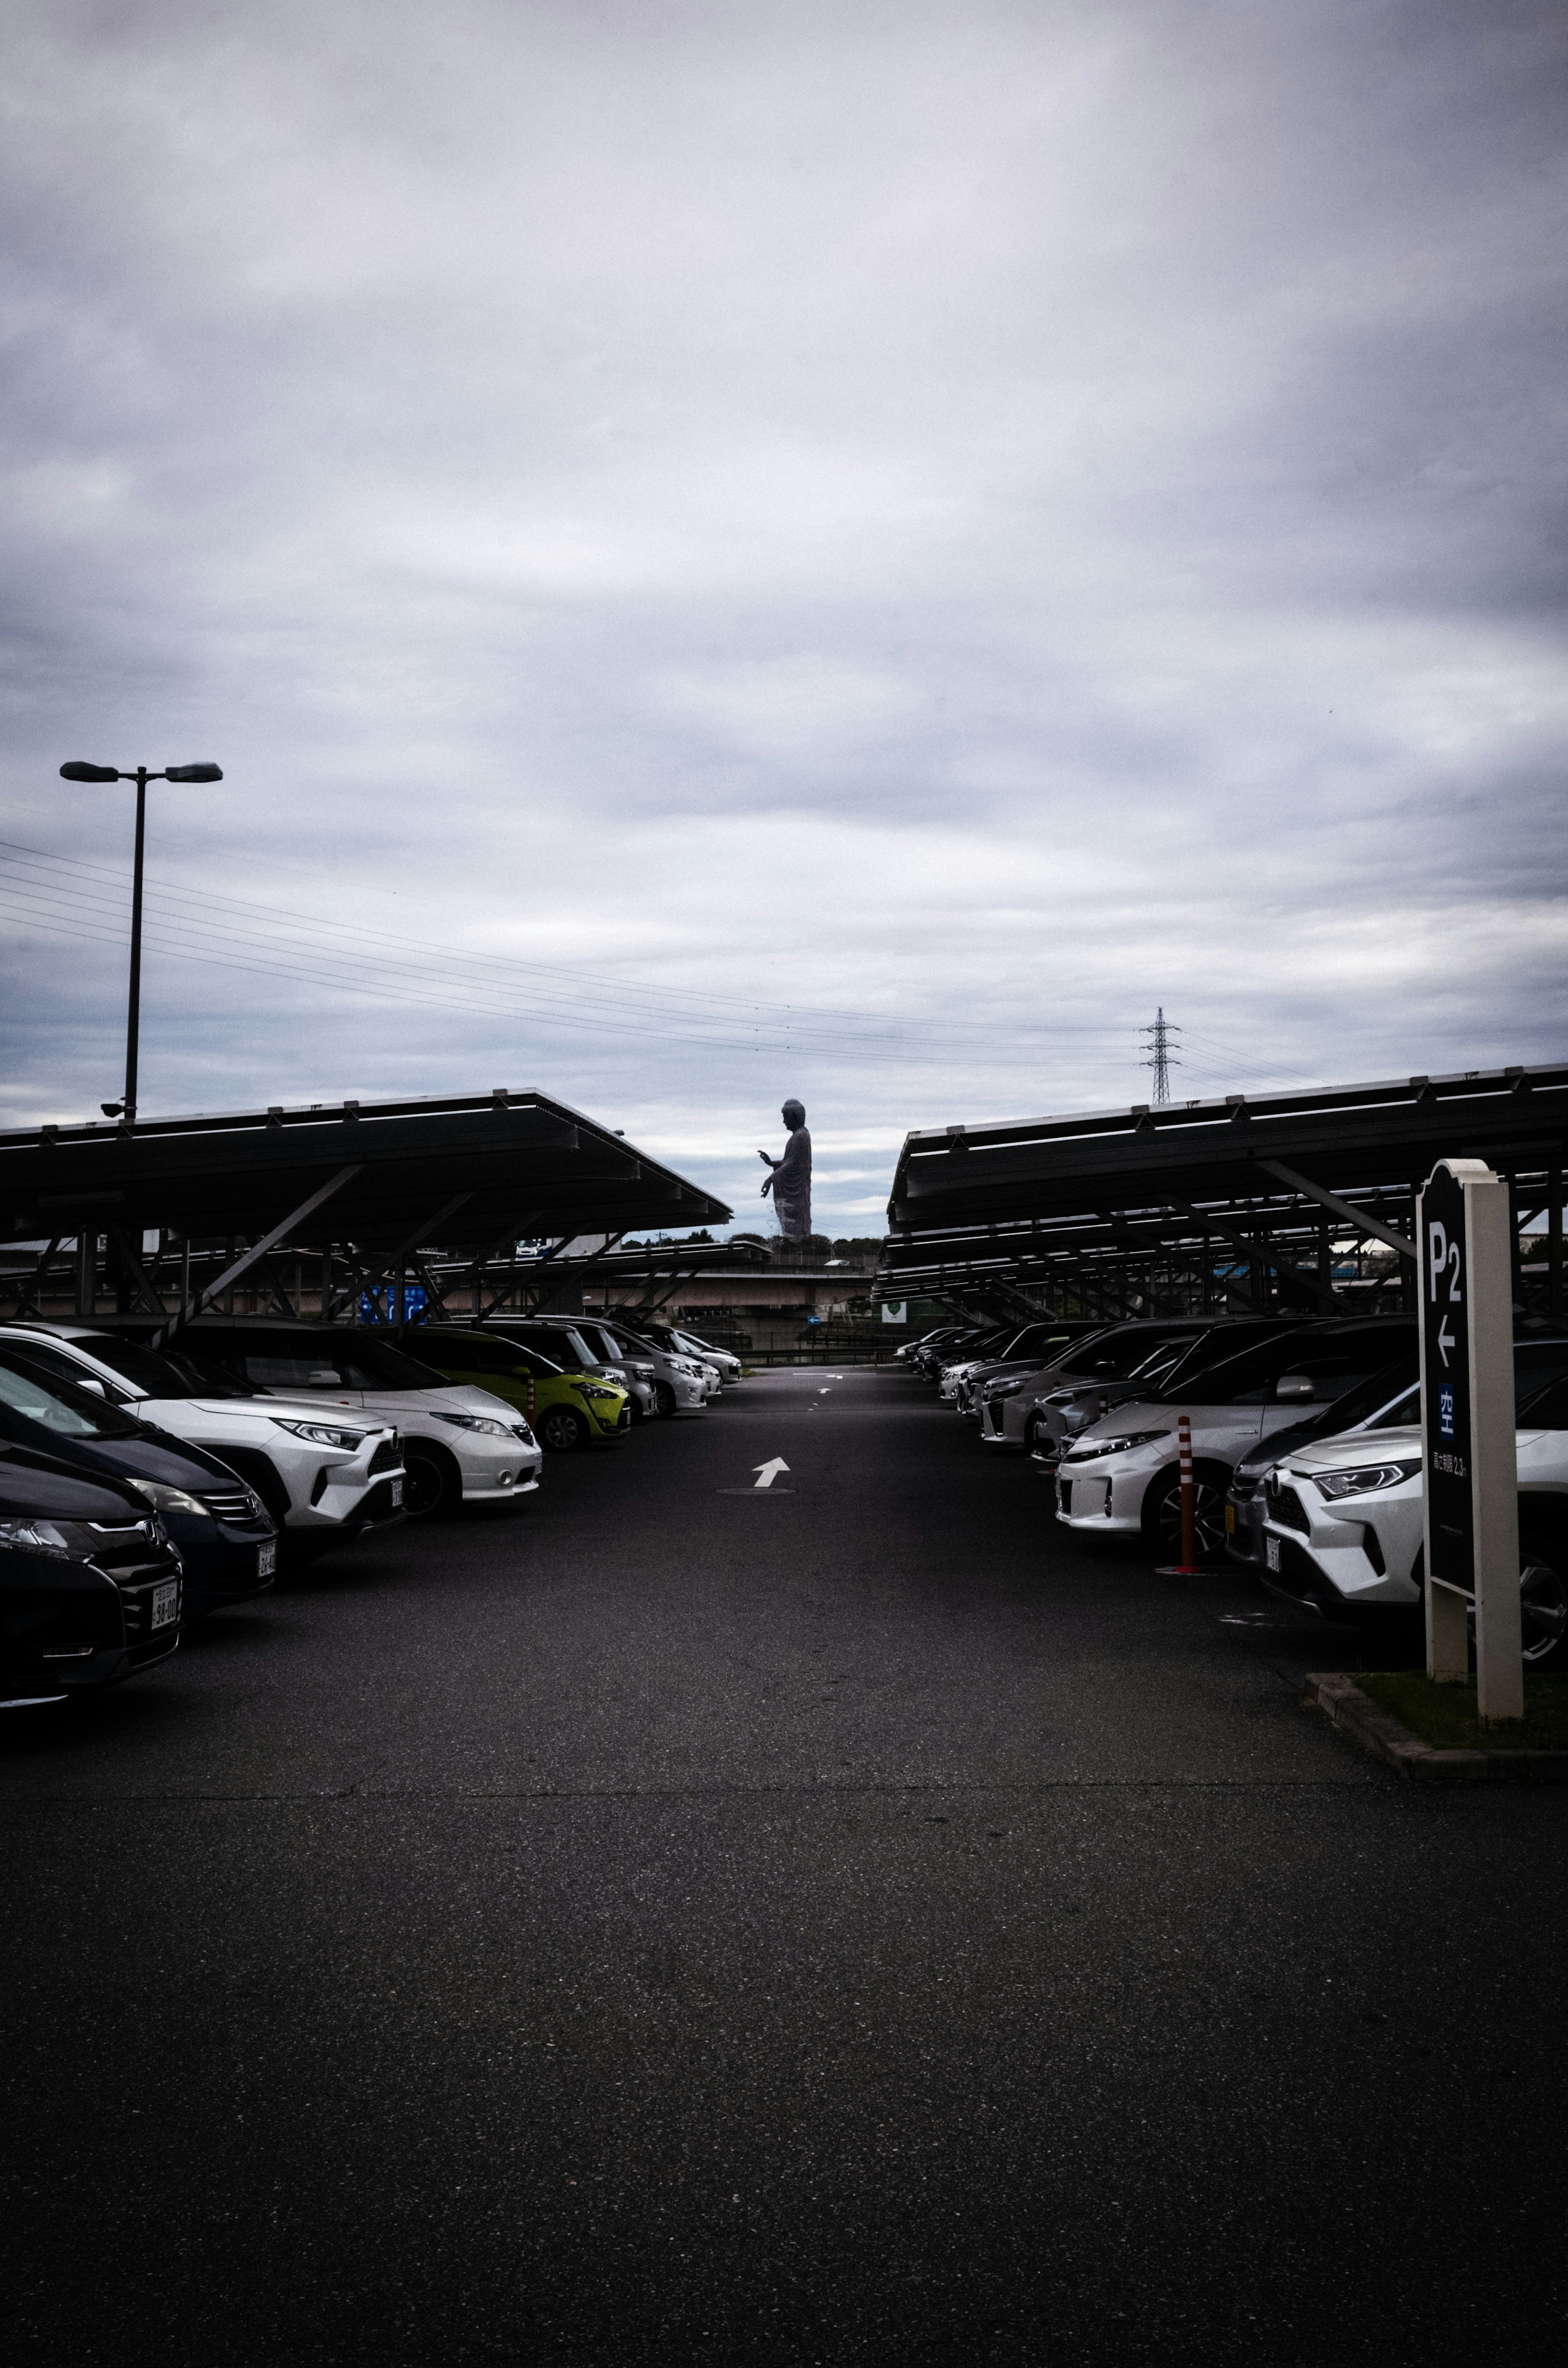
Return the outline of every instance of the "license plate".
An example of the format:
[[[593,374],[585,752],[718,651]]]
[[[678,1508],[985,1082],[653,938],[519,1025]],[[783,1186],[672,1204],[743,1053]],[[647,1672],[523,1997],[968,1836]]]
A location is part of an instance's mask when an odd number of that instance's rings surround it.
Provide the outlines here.
[[[395,1510],[401,1508],[403,1499],[403,1477],[400,1474],[391,1480],[391,1504]]]
[[[170,1581],[156,1586],[153,1592],[151,1625],[153,1631],[174,1623],[177,1621],[179,1609],[179,1588],[177,1581]]]
[[[277,1565],[277,1545],[275,1541],[262,1543],[258,1549],[258,1577],[267,1577],[275,1575]]]
[[[1236,1522],[1234,1506],[1227,1503],[1225,1509],[1225,1524],[1227,1534],[1233,1536],[1235,1532]]]
[[[1278,1573],[1280,1569],[1280,1542],[1276,1536],[1265,1534],[1265,1552],[1267,1567],[1271,1571]]]

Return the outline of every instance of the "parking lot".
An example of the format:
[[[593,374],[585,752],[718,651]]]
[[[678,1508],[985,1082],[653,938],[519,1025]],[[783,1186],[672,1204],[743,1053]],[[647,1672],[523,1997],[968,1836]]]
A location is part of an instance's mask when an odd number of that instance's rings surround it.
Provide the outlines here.
[[[555,1459],[526,1508],[381,1531],[195,1634],[174,1661],[97,1702],[12,1718],[5,1733],[10,1994],[5,2311],[21,2359],[213,2361],[1544,2361],[1560,2355],[1563,2313],[1561,2055],[1551,2037],[1564,1903],[1562,1800],[1548,1789],[1425,1794],[1353,1751],[1300,1702],[1304,1671],[1354,1661],[1354,1641],[1254,1593],[1244,1573],[1164,1582],[1142,1554],[1064,1531],[1027,1458],[999,1465],[904,1372],[782,1371],[599,1456]]]

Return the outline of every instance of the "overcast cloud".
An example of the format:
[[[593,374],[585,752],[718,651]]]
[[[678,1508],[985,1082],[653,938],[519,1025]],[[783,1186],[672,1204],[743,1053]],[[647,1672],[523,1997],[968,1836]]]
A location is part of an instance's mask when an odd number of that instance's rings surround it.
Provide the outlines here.
[[[153,791],[143,1110],[535,1084],[590,1109],[760,1217],[755,1145],[777,1146],[780,1099],[802,1098],[817,1141],[819,1224],[875,1230],[907,1126],[1147,1099],[1137,1033],[1160,1004],[1187,1030],[1178,1095],[1552,1058],[1563,1053],[1564,460],[1568,24],[1560,5],[807,5],[156,6],[12,3],[4,89],[4,838],[69,862],[4,857],[5,1124],[85,1114],[119,1088],[131,795],[58,782],[61,759],[222,761],[222,789]]]

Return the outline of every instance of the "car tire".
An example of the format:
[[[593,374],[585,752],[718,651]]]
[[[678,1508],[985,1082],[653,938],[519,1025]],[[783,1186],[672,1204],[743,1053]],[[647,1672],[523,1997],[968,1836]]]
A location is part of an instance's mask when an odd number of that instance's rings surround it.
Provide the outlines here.
[[[549,1407],[536,1427],[540,1442],[547,1452],[575,1452],[587,1444],[589,1434],[585,1418],[574,1408],[561,1404]]]
[[[1537,1522],[1521,1522],[1521,1623],[1524,1666],[1532,1672],[1561,1668],[1568,1664],[1568,1553],[1551,1529]]]
[[[1163,1561],[1180,1562],[1182,1546],[1180,1470],[1173,1469],[1152,1483],[1144,1497],[1141,1520],[1146,1542]],[[1195,1463],[1193,1475],[1196,1544],[1199,1562],[1219,1565],[1225,1552],[1224,1500],[1229,1475],[1221,1467]]]
[[[403,1510],[409,1519],[428,1520],[451,1517],[461,1508],[461,1474],[454,1460],[431,1443],[410,1440],[405,1444]]]
[[[654,1386],[657,1413],[662,1417],[669,1418],[674,1417],[678,1409],[675,1390],[671,1384],[662,1379],[655,1382]]]

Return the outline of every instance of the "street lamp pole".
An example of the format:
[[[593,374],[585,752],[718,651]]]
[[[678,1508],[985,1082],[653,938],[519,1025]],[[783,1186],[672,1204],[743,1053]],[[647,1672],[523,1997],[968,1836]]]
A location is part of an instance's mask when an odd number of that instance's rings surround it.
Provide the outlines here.
[[[101,1104],[107,1116],[122,1116],[127,1127],[134,1126],[137,1102],[146,788],[150,780],[163,779],[171,782],[210,783],[224,778],[217,764],[202,763],[168,768],[160,773],[142,766],[130,772],[74,760],[60,767],[62,779],[77,782],[135,781],[136,792],[132,907],[124,1096],[121,1104]]]

